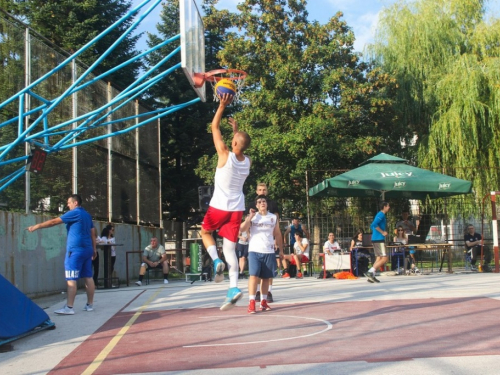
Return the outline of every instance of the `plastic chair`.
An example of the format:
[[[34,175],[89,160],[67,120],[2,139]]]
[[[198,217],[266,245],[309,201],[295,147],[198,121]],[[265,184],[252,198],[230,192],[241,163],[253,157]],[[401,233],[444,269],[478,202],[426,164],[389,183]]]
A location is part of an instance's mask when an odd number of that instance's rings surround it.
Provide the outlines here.
[[[402,247],[396,248],[392,248],[391,255],[391,268],[392,270],[396,270],[399,272],[400,268],[404,268],[405,258],[405,248],[403,245]],[[397,260],[396,262],[392,262],[394,257],[398,259]],[[397,266],[395,268],[394,264],[395,265]]]

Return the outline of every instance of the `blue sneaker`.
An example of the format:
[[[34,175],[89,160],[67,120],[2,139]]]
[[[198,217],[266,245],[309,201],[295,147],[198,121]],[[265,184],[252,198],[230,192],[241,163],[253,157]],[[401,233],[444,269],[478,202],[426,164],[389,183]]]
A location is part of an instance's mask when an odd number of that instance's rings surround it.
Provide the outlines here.
[[[229,289],[227,295],[226,299],[222,305],[220,309],[221,311],[225,311],[229,310],[234,307],[238,300],[242,298],[243,294],[239,288],[235,287]]]
[[[214,260],[214,275],[215,275],[214,279],[215,283],[219,283],[223,281],[224,279],[224,273],[225,265],[223,261],[219,258],[218,258]]]

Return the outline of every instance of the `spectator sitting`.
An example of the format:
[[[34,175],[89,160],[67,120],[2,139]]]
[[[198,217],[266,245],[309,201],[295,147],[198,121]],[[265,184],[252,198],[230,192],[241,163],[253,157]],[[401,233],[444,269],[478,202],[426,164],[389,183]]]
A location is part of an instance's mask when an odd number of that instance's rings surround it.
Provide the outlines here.
[[[409,216],[409,214],[408,210],[404,210],[402,213],[402,219],[396,223],[396,228],[402,227],[404,230],[406,234],[411,234],[416,233],[416,227],[412,220]]]
[[[146,272],[146,266],[148,270],[150,269],[157,268],[163,270],[164,280],[164,284],[168,284],[169,263],[168,262],[166,252],[163,246],[158,243],[158,239],[155,237],[153,237],[150,244],[145,249],[142,256],[143,263],[141,265],[139,279],[135,284],[141,287],[142,283],[143,277]]]
[[[475,266],[477,260],[481,255],[481,247],[483,248],[482,250],[484,257],[484,263],[483,265],[485,269],[489,269],[489,264],[491,260],[491,255],[488,246],[481,246],[482,240],[482,235],[475,232],[475,229],[473,225],[469,224],[467,227],[467,231],[464,236],[465,244],[468,252],[470,252],[471,258],[471,269],[474,271],[478,270]]]
[[[399,243],[403,245],[407,245],[408,243],[408,237],[406,232],[402,225],[398,226],[396,230],[396,234],[394,237],[394,242]],[[407,265],[407,269],[411,269],[417,272],[418,270],[416,267],[415,250],[410,248],[409,253],[409,260]],[[391,264],[391,269],[396,269],[396,264]],[[397,251],[399,252],[403,250],[403,248],[398,248]],[[390,262],[393,263],[395,262]]]
[[[325,254],[332,255],[334,254],[334,251],[339,251],[341,250],[340,246],[336,240],[335,241],[335,236],[333,232],[328,233],[328,239],[325,243],[323,247],[323,250]]]
[[[304,233],[301,231],[296,231],[295,234],[294,253],[289,255],[285,255],[283,260],[283,264],[285,271],[283,278],[288,279],[290,278],[290,274],[288,272],[288,261],[292,265],[296,265],[297,269],[297,274],[296,278],[300,279],[303,278],[302,272],[302,263],[309,263],[309,248],[310,248],[308,239],[304,237]]]
[[[351,240],[350,248],[351,256],[352,267],[354,275],[357,276],[363,275],[364,273],[368,271],[368,267],[371,256],[368,248],[363,248],[363,236],[364,232],[362,229],[358,229],[358,230]],[[357,256],[357,269],[356,266],[356,258]]]

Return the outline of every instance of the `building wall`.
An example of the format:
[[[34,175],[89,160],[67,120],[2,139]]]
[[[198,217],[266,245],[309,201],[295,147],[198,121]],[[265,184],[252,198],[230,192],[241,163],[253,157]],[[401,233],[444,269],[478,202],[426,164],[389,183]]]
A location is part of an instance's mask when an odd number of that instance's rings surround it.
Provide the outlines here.
[[[30,233],[25,228],[52,218],[51,216],[31,215],[0,211],[0,273],[8,280],[24,293],[29,296],[42,295],[66,290],[66,282],[64,276],[64,263],[66,243],[66,229],[64,224]],[[114,223],[116,242],[124,246],[117,246],[117,257],[115,267],[117,275],[123,284],[126,278],[126,251],[135,251],[144,249],[149,243],[152,236],[163,239],[163,228],[147,227],[125,224]],[[134,278],[138,277],[140,254],[129,254],[129,277]],[[93,221],[99,236],[106,224],[105,222]],[[103,277],[103,261],[102,250],[98,250],[100,255],[100,269],[99,277]],[[83,281],[79,281],[79,286],[84,286]]]

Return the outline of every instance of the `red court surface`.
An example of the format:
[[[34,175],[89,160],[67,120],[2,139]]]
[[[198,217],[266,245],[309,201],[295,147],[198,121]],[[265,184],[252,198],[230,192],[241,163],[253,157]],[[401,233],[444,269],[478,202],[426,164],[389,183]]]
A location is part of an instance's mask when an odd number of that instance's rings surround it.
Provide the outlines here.
[[[226,313],[215,308],[183,309],[143,311],[123,335],[116,336],[132,317],[135,312],[118,312],[55,367],[49,374],[79,374],[84,372],[109,343],[108,351],[92,370],[94,374],[140,373],[259,366],[263,368],[270,365],[358,361],[375,362],[406,361],[418,358],[500,355],[500,340],[495,316],[500,310],[500,301],[484,297],[472,298],[436,298],[412,300],[357,301],[336,303],[272,304],[273,311],[247,314],[245,301],[240,301],[238,306]]]

